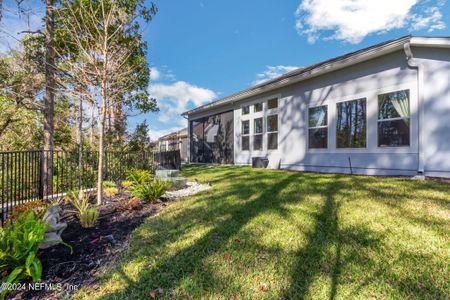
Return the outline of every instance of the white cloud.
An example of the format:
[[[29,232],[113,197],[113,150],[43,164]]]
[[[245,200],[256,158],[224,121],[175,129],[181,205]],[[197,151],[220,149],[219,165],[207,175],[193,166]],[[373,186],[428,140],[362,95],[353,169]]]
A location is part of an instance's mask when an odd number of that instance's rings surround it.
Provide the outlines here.
[[[156,81],[160,78],[160,71],[155,67],[151,67],[150,70],[150,79]]]
[[[150,129],[148,132],[148,136],[150,137],[151,141],[155,141],[159,138],[163,136],[173,132],[178,131],[186,126],[182,127],[173,127],[165,129],[154,129],[156,130]]]
[[[177,124],[181,126],[186,126],[186,121],[179,115],[189,109],[189,105],[198,106],[202,105],[211,101],[217,97],[216,93],[212,90],[196,86],[183,81],[179,81],[169,84],[159,83],[150,86],[150,94],[158,100],[158,104],[160,108],[160,113],[158,119],[160,122],[165,123]]]
[[[256,79],[252,84],[256,85],[262,83],[266,81],[280,76],[288,72],[296,69],[300,67],[292,66],[286,66],[280,65],[278,66],[266,66],[266,70],[256,75]]]
[[[425,9],[425,15],[417,15],[415,14],[411,16],[411,30],[415,31],[425,29],[429,32],[436,30],[446,29],[446,24],[442,21],[442,14],[438,7],[430,7]]]
[[[445,25],[442,21],[442,15],[439,8],[445,2],[441,0],[345,0],[338,1],[322,0],[303,0],[295,13],[297,18],[295,26],[299,34],[307,36],[308,42],[313,43],[320,39],[333,39],[345,41],[352,43],[358,43],[368,35],[375,33],[381,33],[400,28],[410,28],[410,30],[418,30],[427,29],[431,31],[445,28]],[[421,4],[426,4],[426,10]]]
[[[171,69],[167,66],[163,65],[164,66],[156,67],[151,67],[150,70],[150,79],[153,81],[175,81],[176,77]]]

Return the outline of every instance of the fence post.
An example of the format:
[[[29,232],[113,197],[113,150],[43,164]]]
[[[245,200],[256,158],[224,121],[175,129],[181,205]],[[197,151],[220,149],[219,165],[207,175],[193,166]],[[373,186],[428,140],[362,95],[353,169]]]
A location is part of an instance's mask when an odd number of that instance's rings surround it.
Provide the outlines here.
[[[45,184],[43,176],[44,170],[43,171],[44,165],[43,163],[44,159],[45,151],[41,150],[40,152],[39,159],[39,199],[43,199],[44,197],[44,184]]]

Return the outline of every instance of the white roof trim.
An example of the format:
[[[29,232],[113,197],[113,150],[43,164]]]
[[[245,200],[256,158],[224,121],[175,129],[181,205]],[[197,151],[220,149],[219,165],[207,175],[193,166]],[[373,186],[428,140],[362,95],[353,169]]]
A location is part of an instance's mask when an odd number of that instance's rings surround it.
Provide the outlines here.
[[[266,92],[299,82],[308,79],[357,64],[378,57],[403,49],[403,45],[408,42],[413,46],[420,47],[450,47],[450,37],[414,37],[408,36],[382,44],[358,51],[351,55],[339,57],[329,62],[319,63],[317,67],[314,67],[307,71],[291,77],[278,80],[274,79],[272,83],[258,85],[241,91],[229,96],[208,104],[199,107],[183,113],[183,116],[199,113],[223,106],[227,104],[232,104],[237,101]],[[307,67],[303,69],[309,69]],[[280,78],[284,76],[283,74]]]
[[[413,37],[410,39],[410,43],[412,46],[421,47],[426,47],[445,48],[450,48],[450,38],[442,37]]]

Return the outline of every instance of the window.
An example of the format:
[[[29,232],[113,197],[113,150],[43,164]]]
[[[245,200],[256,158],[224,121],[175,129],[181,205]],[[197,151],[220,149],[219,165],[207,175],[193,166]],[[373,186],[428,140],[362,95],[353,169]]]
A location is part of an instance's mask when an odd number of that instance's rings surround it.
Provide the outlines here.
[[[254,106],[254,112],[259,112],[263,110],[263,104],[261,103],[255,103]]]
[[[246,121],[242,121],[242,127],[241,132],[242,130],[242,135],[241,140],[242,138],[242,150],[250,150],[249,135],[250,133],[249,122],[247,119]]]
[[[249,106],[243,106],[242,109],[242,115],[244,115],[249,114],[250,110]]]
[[[267,147],[269,150],[273,150],[277,149],[278,145],[278,116],[276,115],[271,115],[267,117],[267,139],[268,143]]]
[[[320,106],[316,107],[309,108],[309,112],[308,117],[309,115],[308,123],[309,127],[308,131],[309,141],[309,149],[320,148],[328,148],[328,141],[327,106]]]
[[[410,146],[410,119],[409,90],[404,90],[383,94],[378,96],[378,147],[387,147]]]
[[[366,98],[343,102],[337,104],[337,115],[336,138],[336,148],[362,148],[366,147]]]
[[[278,107],[278,99],[276,98],[272,98],[274,99],[270,99],[267,101],[268,105],[268,109],[273,109]]]
[[[254,129],[253,146],[253,150],[262,150],[262,144],[263,134],[262,136],[263,130],[263,119],[261,118],[256,118],[258,119],[254,119]]]
[[[248,119],[247,121],[242,121],[242,135],[248,135],[250,132],[249,123]]]

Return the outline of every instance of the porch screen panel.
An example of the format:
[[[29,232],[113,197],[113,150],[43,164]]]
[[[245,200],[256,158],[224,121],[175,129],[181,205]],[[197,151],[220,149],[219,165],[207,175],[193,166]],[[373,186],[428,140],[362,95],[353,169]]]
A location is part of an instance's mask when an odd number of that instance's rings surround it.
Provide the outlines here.
[[[191,146],[190,148],[191,156],[190,158],[191,162],[201,162],[205,159],[203,158],[204,148],[204,144],[203,140],[204,136],[203,132],[204,130],[204,124],[203,120],[198,120],[194,121],[191,121],[190,129],[191,131]]]
[[[234,143],[233,120],[233,112],[231,111],[196,120],[191,122],[191,162],[229,164],[233,163],[233,147]],[[197,127],[203,130],[196,130]]]

